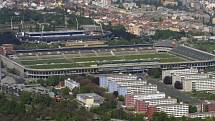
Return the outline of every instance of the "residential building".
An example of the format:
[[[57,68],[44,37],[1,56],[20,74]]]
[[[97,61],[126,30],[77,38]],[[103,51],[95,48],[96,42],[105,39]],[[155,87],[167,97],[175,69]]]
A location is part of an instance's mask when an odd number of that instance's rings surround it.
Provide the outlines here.
[[[162,99],[166,97],[165,93],[163,92],[158,92],[158,91],[154,93],[142,94],[134,94],[133,98],[134,96],[134,99],[139,100],[144,100],[157,99]]]
[[[195,113],[191,113],[187,116],[190,118],[200,118],[204,119],[208,117],[215,117],[215,112],[197,112]]]
[[[119,86],[118,89],[118,94],[122,96],[133,94],[139,94],[137,93],[145,94],[156,93],[157,91],[157,85],[154,85],[150,84],[148,85],[144,85],[130,86]]]
[[[172,84],[174,85],[175,82],[178,81],[182,82],[182,80],[197,79],[203,79],[208,78],[213,75],[206,73],[196,73],[194,74],[172,74]]]
[[[87,108],[97,107],[104,102],[104,98],[95,93],[86,93],[82,94],[77,94],[76,99]]]
[[[195,90],[196,91],[202,91],[211,90],[215,90],[215,78],[206,78],[204,79],[194,79],[182,80],[183,87],[183,91],[187,91],[187,92]]]
[[[108,86],[108,92],[112,92],[111,93],[115,91],[117,91],[119,86],[131,86],[146,85],[147,83],[147,82],[143,80],[124,80],[126,81],[122,80],[120,81],[116,81],[112,80],[114,81],[109,81]]]
[[[80,87],[80,83],[76,82],[77,81],[72,80],[69,78],[65,80],[65,87],[70,88],[68,89],[73,90],[75,88],[79,88]]]
[[[157,99],[161,99],[165,98],[165,93],[161,92],[157,92],[155,93],[144,94],[140,94],[126,95],[125,98],[125,105],[127,108],[131,108],[135,107],[135,103],[137,103],[134,101],[139,100],[144,100]]]
[[[152,106],[148,106],[148,108],[146,114],[147,118],[150,120],[152,120],[154,113],[158,111],[157,110],[156,107]]]
[[[136,100],[135,103],[136,103],[135,106],[135,111],[141,113],[146,113],[148,108],[148,105],[145,101],[141,100]]]
[[[191,69],[187,69],[173,70],[163,70],[162,73],[162,81],[166,76],[170,76],[171,77],[173,75],[177,75],[190,74],[197,74],[199,72],[198,69],[192,68]]]
[[[180,103],[181,104],[169,104],[161,105],[157,105],[156,108],[158,112],[165,112],[166,114],[170,116],[179,117],[188,116],[189,112],[189,105]]]
[[[146,104],[147,103],[149,104],[147,105],[154,106],[159,105],[172,104],[176,104],[177,103],[177,99],[173,98],[164,98],[160,99],[152,99],[144,100]]]
[[[99,83],[100,87],[101,87],[107,88],[108,86],[108,82],[110,81],[114,81],[112,80],[116,81],[120,81],[133,80],[137,80],[138,77],[135,75],[128,74],[130,75],[122,74],[109,74],[107,75],[99,75]]]
[[[215,112],[215,101],[204,101],[203,103],[202,101],[201,107],[201,111],[204,112]]]

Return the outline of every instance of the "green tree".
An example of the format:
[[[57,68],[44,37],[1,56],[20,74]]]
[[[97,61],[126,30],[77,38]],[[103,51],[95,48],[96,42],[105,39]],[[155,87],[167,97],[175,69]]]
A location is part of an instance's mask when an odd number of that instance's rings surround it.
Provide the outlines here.
[[[69,96],[70,89],[66,87],[66,88],[61,89],[60,91],[63,97],[64,96]]]
[[[32,95],[31,93],[27,92],[22,92],[20,97],[21,99],[21,103],[26,104],[31,104],[32,100],[33,100]]]
[[[195,106],[189,105],[189,113],[193,113],[197,112],[197,107]]]

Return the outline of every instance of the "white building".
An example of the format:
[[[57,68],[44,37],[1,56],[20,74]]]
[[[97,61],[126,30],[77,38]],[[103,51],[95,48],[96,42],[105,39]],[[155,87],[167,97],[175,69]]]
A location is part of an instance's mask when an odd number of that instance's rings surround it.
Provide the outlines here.
[[[96,1],[92,1],[92,5],[93,4],[97,6],[104,7],[109,7],[111,5],[112,1],[113,0],[94,0]]]
[[[159,99],[153,99],[143,100],[151,106],[163,105],[172,104],[176,104],[177,103],[177,99],[173,98],[163,98]]]
[[[95,93],[85,93],[83,94],[77,94],[76,99],[87,108],[96,107],[100,106],[100,104],[101,104],[104,102],[104,98]]]
[[[204,119],[208,117],[215,117],[215,112],[198,112],[196,113],[191,113],[189,114],[189,118],[200,118]]]
[[[162,73],[162,81],[166,76],[170,76],[171,77],[173,75],[177,75],[190,74],[197,74],[198,73],[198,69],[192,68],[190,69],[186,69],[172,70],[163,70]]]
[[[119,86],[131,86],[146,85],[147,83],[147,81],[141,80],[123,80],[119,81],[109,81],[108,84],[108,92],[112,92],[111,93],[115,91],[117,91]]]
[[[188,116],[189,112],[189,105],[185,104],[168,104],[164,105],[157,105],[156,108],[158,112],[164,112],[168,115],[170,116],[179,117]]]
[[[134,99],[139,100],[146,100],[159,99],[165,98],[166,96],[164,92],[156,92],[156,93],[142,94],[136,94],[134,95]]]
[[[183,91],[194,91],[192,90],[199,91],[214,90],[215,90],[215,79],[213,78],[207,78],[203,79],[192,79],[182,80],[183,87]]]
[[[173,84],[177,81],[183,82],[182,81],[182,80],[195,79],[203,79],[208,78],[213,75],[206,73],[197,73],[195,74],[173,74],[172,76],[172,80]]]
[[[100,87],[107,88],[108,86],[109,81],[117,81],[115,82],[121,81],[136,80],[137,80],[138,77],[135,75],[127,74],[129,75],[125,74],[110,74],[106,75],[100,75],[99,78],[99,83]]]
[[[79,83],[75,81],[70,79],[71,78],[69,78],[65,80],[65,87],[70,88],[68,89],[73,90],[75,88],[76,88],[80,87],[80,83]]]
[[[154,85],[150,84],[148,85],[144,85],[130,86],[119,86],[118,89],[118,94],[122,96],[136,94],[140,93],[143,94],[147,94],[156,93],[157,91],[157,85]]]
[[[214,73],[197,73],[193,74],[187,73],[189,74],[172,74],[172,85],[174,85],[176,81],[178,81],[182,83],[183,91],[189,91],[187,92],[195,90],[198,91],[211,90],[215,90],[215,77]]]

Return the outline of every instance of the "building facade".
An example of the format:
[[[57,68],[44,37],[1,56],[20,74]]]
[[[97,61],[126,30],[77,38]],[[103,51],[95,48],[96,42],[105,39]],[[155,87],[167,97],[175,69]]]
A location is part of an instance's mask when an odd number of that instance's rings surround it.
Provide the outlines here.
[[[170,116],[179,117],[188,116],[189,112],[189,106],[186,104],[169,104],[165,105],[157,105],[156,108],[158,112],[164,112],[168,115]]]

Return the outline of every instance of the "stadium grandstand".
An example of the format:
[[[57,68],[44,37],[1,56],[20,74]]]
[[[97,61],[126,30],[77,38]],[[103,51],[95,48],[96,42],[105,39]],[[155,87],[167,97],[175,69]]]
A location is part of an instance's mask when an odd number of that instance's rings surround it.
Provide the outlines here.
[[[91,39],[98,39],[107,37],[111,36],[111,32],[109,31],[95,31],[77,30],[70,30],[68,31],[51,31],[33,32],[25,32],[17,33],[16,37],[21,41],[23,42],[34,41],[55,41],[72,40]]]
[[[215,59],[215,55],[212,54],[207,52],[203,51],[193,48],[186,46],[179,46],[173,49],[172,50],[173,53],[183,56],[192,60],[211,60]]]

